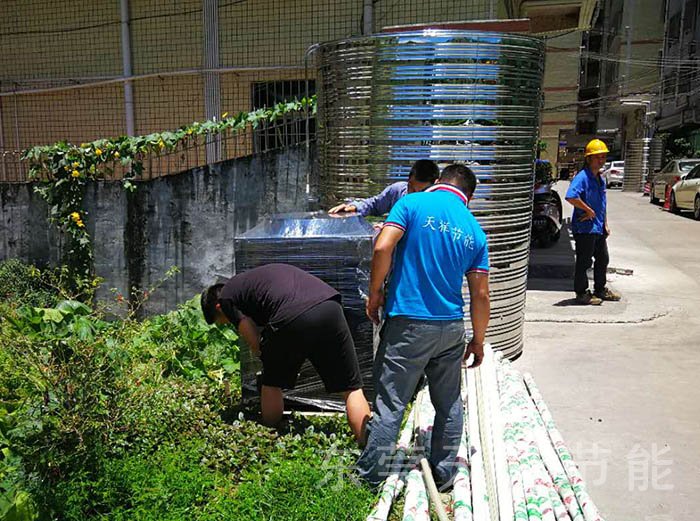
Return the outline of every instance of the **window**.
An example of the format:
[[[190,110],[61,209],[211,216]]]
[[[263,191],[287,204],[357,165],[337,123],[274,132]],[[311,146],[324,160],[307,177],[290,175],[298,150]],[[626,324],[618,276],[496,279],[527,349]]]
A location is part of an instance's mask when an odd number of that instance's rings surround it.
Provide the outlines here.
[[[306,119],[302,113],[297,117],[288,117],[284,120],[261,124],[254,132],[254,151],[258,152],[295,145],[304,142],[306,138]],[[251,88],[251,98],[253,110],[273,106],[279,103],[304,98],[307,94],[307,83],[305,79],[261,82],[253,82]],[[315,94],[316,88],[314,80],[308,80],[308,96],[310,97]],[[315,119],[311,118],[309,122],[309,135],[312,140],[315,136]]]
[[[680,162],[679,165],[679,170],[683,173],[688,172],[695,167],[699,165],[700,164],[696,161],[691,161],[693,162]]]

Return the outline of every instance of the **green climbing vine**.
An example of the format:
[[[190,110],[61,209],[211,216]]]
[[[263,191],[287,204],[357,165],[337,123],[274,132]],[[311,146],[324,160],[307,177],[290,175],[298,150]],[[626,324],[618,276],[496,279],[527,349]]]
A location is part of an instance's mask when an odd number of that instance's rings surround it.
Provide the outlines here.
[[[50,145],[33,147],[23,152],[22,159],[28,162],[30,179],[37,180],[36,191],[49,205],[49,218],[65,235],[67,242],[64,248],[63,262],[71,274],[77,293],[89,293],[95,286],[93,268],[93,251],[92,242],[86,226],[87,213],[84,208],[83,201],[88,182],[104,178],[106,174],[111,174],[115,164],[121,164],[127,172],[122,181],[124,189],[132,191],[136,188],[134,182],[142,173],[145,159],[151,154],[161,154],[173,151],[180,145],[196,143],[197,137],[230,133],[235,134],[243,132],[249,127],[256,128],[263,122],[272,122],[286,115],[307,110],[316,113],[316,96],[277,104],[270,108],[263,108],[250,112],[241,112],[234,116],[224,113],[220,119],[197,122],[173,130],[141,136],[123,136],[107,139],[101,139],[77,145],[63,141]]]

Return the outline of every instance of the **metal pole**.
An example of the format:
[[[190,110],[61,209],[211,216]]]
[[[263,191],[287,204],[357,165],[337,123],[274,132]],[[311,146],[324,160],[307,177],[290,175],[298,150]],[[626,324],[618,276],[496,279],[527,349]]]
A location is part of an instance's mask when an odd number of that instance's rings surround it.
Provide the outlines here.
[[[364,0],[363,5],[363,35],[368,35],[373,33],[373,0]]]
[[[203,55],[204,68],[209,71],[204,73],[204,92],[205,116],[207,120],[219,118],[221,113],[220,80],[218,72],[212,70],[219,68],[219,29],[218,10],[219,4],[218,0],[203,0],[203,23],[204,27],[203,41],[204,57]],[[207,163],[217,162],[221,159],[220,149],[221,135],[206,137],[206,157]]]
[[[5,157],[4,132],[3,118],[2,103],[2,98],[0,98],[0,150],[1,160],[0,164],[2,169],[2,176],[1,181],[6,182],[7,180],[7,174],[6,170]]]
[[[131,78],[132,74],[132,64],[130,34],[129,0],[120,0],[121,36],[121,45],[123,69],[123,74],[125,78]],[[133,87],[131,82],[127,79],[124,83],[125,120],[126,126],[126,134],[130,136],[135,135],[135,125],[134,108]]]
[[[629,93],[630,70],[631,66],[632,50],[631,46],[632,44],[633,22],[634,8],[635,0],[626,0],[624,5],[625,15],[627,22],[625,26],[626,38],[626,54],[625,69],[624,94]]]

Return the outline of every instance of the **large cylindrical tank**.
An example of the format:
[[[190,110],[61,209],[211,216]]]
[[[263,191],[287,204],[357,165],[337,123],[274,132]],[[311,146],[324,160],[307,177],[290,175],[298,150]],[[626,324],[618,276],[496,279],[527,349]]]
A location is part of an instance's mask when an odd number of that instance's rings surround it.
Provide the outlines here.
[[[651,140],[650,147],[649,174],[653,173],[659,170],[664,166],[664,162],[665,144],[664,140],[660,138],[652,138]]]
[[[622,191],[642,192],[644,182],[649,172],[651,140],[650,138],[641,138],[627,141],[625,149],[625,170]]]
[[[383,34],[322,44],[317,55],[320,80],[318,130],[323,199],[327,205],[346,197],[364,197],[376,193],[390,183],[407,178],[411,166],[417,159],[432,159],[442,167],[453,162],[467,163],[478,176],[479,183],[470,208],[488,235],[491,265],[491,295],[492,311],[488,337],[494,348],[513,359],[521,353],[532,212],[533,170],[541,104],[544,46],[540,39],[523,35],[473,31],[423,30],[415,32]]]

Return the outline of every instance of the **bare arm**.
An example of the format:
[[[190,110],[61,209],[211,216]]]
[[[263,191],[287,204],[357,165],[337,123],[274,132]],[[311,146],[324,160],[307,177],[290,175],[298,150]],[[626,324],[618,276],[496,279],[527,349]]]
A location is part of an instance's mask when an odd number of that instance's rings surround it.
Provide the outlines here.
[[[257,357],[260,357],[261,353],[260,348],[260,334],[257,326],[251,318],[243,316],[237,328],[240,336],[248,346],[252,354]]]
[[[384,303],[383,284],[391,268],[392,256],[397,244],[404,235],[404,231],[394,226],[385,226],[380,233],[375,245],[371,265],[371,270],[369,292],[369,297],[366,308],[367,315],[375,324],[379,324],[379,307]]]
[[[486,330],[488,326],[490,315],[489,278],[488,273],[476,272],[467,273],[467,278],[470,295],[470,313],[473,333],[473,337],[469,343],[465,355],[465,361],[472,353],[475,359],[469,367],[474,368],[481,364],[484,355],[483,350]]]

